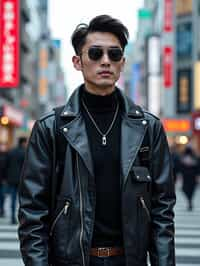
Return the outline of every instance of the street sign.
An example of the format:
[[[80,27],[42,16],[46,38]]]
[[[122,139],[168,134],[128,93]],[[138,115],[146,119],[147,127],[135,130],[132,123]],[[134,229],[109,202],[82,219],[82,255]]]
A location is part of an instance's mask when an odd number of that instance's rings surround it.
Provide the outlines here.
[[[164,3],[164,31],[167,32],[172,32],[173,30],[173,0],[165,0]]]
[[[0,0],[0,87],[5,88],[15,88],[19,86],[19,79],[20,81],[19,72],[19,52],[20,46],[19,33],[20,29],[19,22],[19,0]]]
[[[171,88],[173,85],[173,50],[172,46],[165,46],[163,50],[163,75],[164,87],[167,88]]]

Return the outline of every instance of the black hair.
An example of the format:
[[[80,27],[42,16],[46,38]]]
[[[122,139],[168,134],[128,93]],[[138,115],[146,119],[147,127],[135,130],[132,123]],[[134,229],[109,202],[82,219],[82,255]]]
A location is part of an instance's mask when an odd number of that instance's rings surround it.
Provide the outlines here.
[[[71,38],[72,45],[76,53],[76,54],[80,54],[81,50],[84,45],[86,41],[87,36],[89,33],[98,32],[108,32],[114,34],[119,40],[123,51],[128,42],[129,34],[128,29],[124,26],[120,20],[110,17],[112,16],[106,15],[100,15],[93,18],[88,25],[84,23],[79,24],[74,31]]]

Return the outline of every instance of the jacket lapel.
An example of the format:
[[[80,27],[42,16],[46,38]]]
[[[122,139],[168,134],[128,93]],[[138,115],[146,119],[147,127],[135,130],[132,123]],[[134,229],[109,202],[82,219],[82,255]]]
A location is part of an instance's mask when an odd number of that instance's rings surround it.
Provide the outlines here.
[[[85,124],[83,118],[79,114],[79,116],[68,124],[67,124],[61,128],[62,131],[69,144],[78,152],[85,164],[91,175],[94,176],[94,172],[93,167],[92,158],[89,145],[88,136],[87,136]]]
[[[91,153],[87,134],[86,130],[85,123],[81,114],[80,107],[80,103],[79,105],[80,99],[81,87],[78,88],[78,89],[74,91],[67,104],[64,108],[61,114],[61,119],[66,120],[66,124],[63,125],[65,126],[60,127],[60,129],[62,133],[67,140],[70,145],[78,152],[85,164],[88,170],[92,176],[94,176],[94,172]]]

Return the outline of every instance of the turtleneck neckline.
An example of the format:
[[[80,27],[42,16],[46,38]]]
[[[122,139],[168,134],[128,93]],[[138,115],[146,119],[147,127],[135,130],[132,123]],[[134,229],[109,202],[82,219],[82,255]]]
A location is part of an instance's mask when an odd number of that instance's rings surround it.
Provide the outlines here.
[[[91,109],[95,111],[101,110],[102,111],[106,111],[113,110],[116,108],[117,102],[117,93],[116,88],[111,94],[103,96],[94,94],[93,94],[89,92],[84,88],[82,96],[82,98],[88,109]]]

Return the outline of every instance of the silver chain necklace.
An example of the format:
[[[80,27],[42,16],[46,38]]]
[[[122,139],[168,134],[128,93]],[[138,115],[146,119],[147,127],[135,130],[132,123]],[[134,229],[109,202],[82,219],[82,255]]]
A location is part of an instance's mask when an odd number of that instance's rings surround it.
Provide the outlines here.
[[[107,131],[104,133],[100,130],[92,116],[89,111],[86,105],[82,99],[83,106],[85,109],[90,119],[99,133],[102,137],[102,145],[104,145],[104,147],[107,143],[107,136],[108,134],[111,130],[114,124],[118,113],[119,107],[119,103],[117,103],[117,105],[115,113],[112,121]]]

